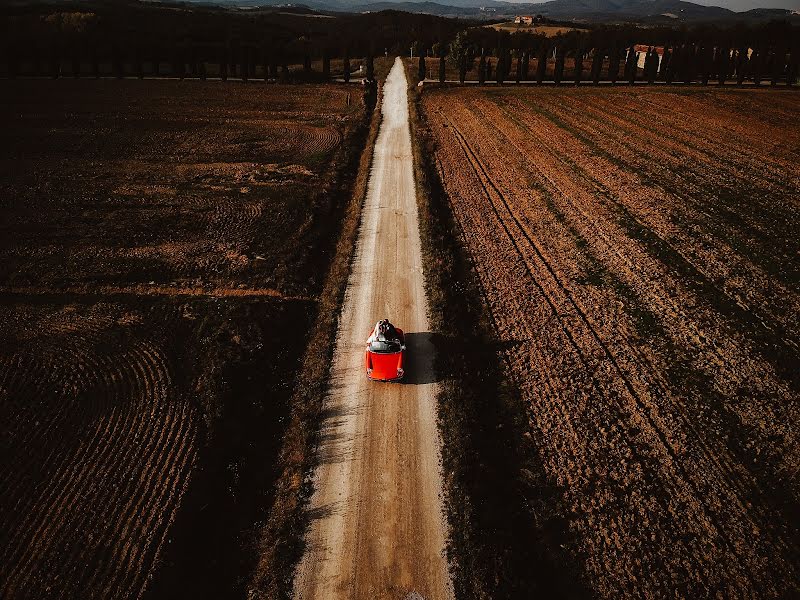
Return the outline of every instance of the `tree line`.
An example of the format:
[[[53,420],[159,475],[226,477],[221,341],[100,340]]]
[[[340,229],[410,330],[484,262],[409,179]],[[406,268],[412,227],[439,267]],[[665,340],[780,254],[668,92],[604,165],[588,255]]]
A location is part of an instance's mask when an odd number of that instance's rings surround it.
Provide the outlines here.
[[[696,36],[672,30],[672,38],[683,36],[691,41],[645,45],[631,40],[663,37],[664,31],[655,36],[652,31],[605,28],[587,32],[573,32],[552,38],[524,33],[491,32],[484,29],[480,31],[473,29],[460,31],[450,42],[440,41],[427,48],[418,43],[418,78],[445,81],[448,65],[456,71],[458,80],[463,84],[468,73],[477,71],[477,81],[482,84],[490,81],[498,83],[528,81],[575,82],[623,82],[710,83],[745,82],[795,85],[800,69],[800,43],[790,35],[765,41],[753,35],[760,43],[742,41],[737,47],[727,44],[731,37],[709,35],[711,40],[693,41]],[[438,76],[430,72],[425,56],[438,58]]]
[[[325,79],[335,63],[338,76],[349,77],[347,63],[355,57],[355,66],[364,66],[366,55],[407,53],[414,39],[430,45],[438,39],[452,37],[470,23],[453,19],[392,11],[364,14],[320,15],[301,7],[266,7],[254,10],[232,10],[213,6],[123,1],[107,2],[96,0],[61,0],[50,4],[44,2],[0,6],[0,76],[36,75],[41,76],[142,76],[266,78],[279,81]]]
[[[216,7],[140,3],[123,0],[112,3],[89,0],[68,0],[53,4],[37,3],[0,7],[0,76],[157,76],[282,81],[322,81],[334,76],[349,80],[360,66],[359,78],[372,66],[370,57],[380,54],[407,54],[413,47],[413,55],[439,58],[438,79],[446,79],[448,68],[463,82],[468,72],[476,73],[478,81],[654,81],[677,82],[742,81],[794,83],[798,70],[800,27],[784,22],[749,25],[640,28],[634,25],[591,25],[550,38],[535,33],[498,31],[481,23],[394,11],[354,15],[320,16],[300,7],[265,8],[252,11],[234,11]]]

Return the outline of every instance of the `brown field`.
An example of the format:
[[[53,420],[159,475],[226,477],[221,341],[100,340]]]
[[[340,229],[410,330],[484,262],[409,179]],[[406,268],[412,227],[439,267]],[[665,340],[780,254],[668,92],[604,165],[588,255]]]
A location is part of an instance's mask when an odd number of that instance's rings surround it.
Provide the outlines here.
[[[562,548],[593,597],[791,597],[800,593],[798,400],[800,396],[798,257],[800,253],[800,132],[795,121],[800,105],[799,95],[765,90],[441,89],[425,90],[421,103],[435,146],[433,159],[480,284],[504,367],[527,411],[530,462],[541,464],[546,482],[556,490],[557,516],[531,511],[529,518]]]
[[[247,544],[268,507],[292,386],[338,231],[344,198],[342,172],[365,114],[359,90],[335,86],[276,86],[166,81],[28,81],[3,82],[0,103],[6,119],[0,135],[0,413],[3,422],[0,515],[0,597],[17,598],[229,597],[242,587],[257,557]]]
[[[538,35],[543,35],[549,38],[564,34],[573,31],[584,32],[588,30],[574,27],[553,25],[531,25],[517,24],[512,21],[489,25],[485,26],[501,31],[507,31],[512,33],[517,32],[523,32]]]

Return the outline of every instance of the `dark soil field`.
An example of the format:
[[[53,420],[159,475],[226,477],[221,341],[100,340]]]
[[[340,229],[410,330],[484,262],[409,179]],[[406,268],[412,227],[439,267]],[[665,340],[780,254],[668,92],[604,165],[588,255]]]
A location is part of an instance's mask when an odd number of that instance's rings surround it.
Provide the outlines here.
[[[532,491],[527,506],[533,545],[554,548],[559,566],[576,574],[587,595],[608,598],[631,597],[793,597],[800,593],[800,478],[800,447],[795,424],[800,420],[798,246],[800,223],[800,132],[796,125],[800,96],[790,91],[676,89],[441,89],[424,90],[421,101],[434,167],[476,276],[495,339],[492,345],[527,416],[517,446],[529,454],[515,489]]]
[[[366,122],[360,92],[353,87],[248,85],[216,82],[27,80],[0,83],[0,109],[6,117],[0,135],[0,410],[2,457],[0,480],[0,597],[18,598],[229,597],[243,591],[258,555],[251,549],[270,502],[289,399],[335,243],[349,183],[343,173]]]

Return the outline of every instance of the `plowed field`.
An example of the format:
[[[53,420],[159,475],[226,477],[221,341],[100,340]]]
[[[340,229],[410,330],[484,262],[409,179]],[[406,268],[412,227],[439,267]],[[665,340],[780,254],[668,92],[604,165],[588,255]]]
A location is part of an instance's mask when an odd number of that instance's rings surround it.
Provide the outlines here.
[[[505,367],[527,409],[532,446],[563,504],[564,546],[591,592],[602,597],[785,597],[800,593],[800,445],[798,437],[800,386],[800,289],[800,129],[796,126],[800,95],[742,90],[443,89],[425,92],[422,104],[436,147],[433,158],[479,280]]]
[[[341,170],[365,108],[356,94],[336,86],[276,86],[164,81],[5,81],[0,96],[5,122],[0,135],[0,413],[3,461],[0,470],[0,598],[120,598],[236,595],[257,555],[247,550],[248,537],[267,508],[288,401],[343,206]]]

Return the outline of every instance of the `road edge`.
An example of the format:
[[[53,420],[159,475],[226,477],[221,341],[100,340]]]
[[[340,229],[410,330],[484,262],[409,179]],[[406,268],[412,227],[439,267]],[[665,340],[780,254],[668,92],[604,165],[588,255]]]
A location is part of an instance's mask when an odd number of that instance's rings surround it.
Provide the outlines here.
[[[257,535],[258,541],[254,551],[260,556],[247,588],[247,598],[252,599],[291,598],[295,568],[304,552],[304,533],[308,524],[305,508],[313,492],[312,477],[322,409],[338,327],[338,320],[352,266],[362,209],[367,194],[374,149],[381,122],[382,85],[378,84],[377,97],[370,116],[365,117],[365,142],[360,154],[358,170],[344,215],[335,251],[318,304],[318,312],[308,338],[317,340],[305,350],[291,401],[291,416],[283,439],[279,462],[281,473],[276,483],[274,500],[265,523]]]

